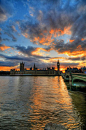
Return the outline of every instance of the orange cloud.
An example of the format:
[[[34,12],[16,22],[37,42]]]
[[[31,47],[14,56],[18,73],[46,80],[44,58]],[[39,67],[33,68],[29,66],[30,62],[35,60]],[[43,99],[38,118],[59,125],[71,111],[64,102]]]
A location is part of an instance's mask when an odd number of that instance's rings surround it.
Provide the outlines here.
[[[44,52],[41,52],[42,48],[36,48],[35,51],[34,51],[31,53],[32,55],[43,56]]]
[[[72,26],[67,26],[69,27],[64,27],[64,29],[63,30],[59,29],[51,29],[49,33],[51,34],[55,34],[54,35],[55,38],[58,34],[58,36],[63,35],[65,34],[70,35],[72,34],[71,29]]]
[[[71,40],[70,38],[69,42],[71,43],[75,40]]]
[[[82,38],[81,41],[82,41],[86,40],[86,39]]]
[[[81,61],[78,66],[80,68],[86,66],[86,62],[82,63],[84,62]]]
[[[81,45],[78,45],[76,49],[74,47],[74,51],[73,49],[71,50],[72,49],[67,50],[69,49],[65,50],[64,50],[60,52],[60,49],[59,49],[56,51],[60,54],[65,54],[69,56],[75,56],[73,57],[81,56],[79,57],[84,56],[86,55],[86,48],[83,49]]]
[[[11,48],[11,47],[3,45],[1,45],[0,48],[1,51],[3,51],[9,48]]]
[[[38,37],[34,37],[34,39],[30,41],[37,43],[39,42],[39,43],[43,45],[47,45],[47,46],[51,44],[53,40],[54,42],[54,39],[52,39],[52,35],[45,34],[47,35],[45,36],[46,35],[42,35],[42,38]]]
[[[52,48],[48,49],[48,50],[44,48],[36,48],[34,52],[33,50],[31,54],[34,55],[38,56],[42,56],[46,53],[45,52],[51,51],[49,50],[52,50]],[[50,54],[46,54],[46,56],[48,55]]]
[[[53,35],[55,37],[59,36],[58,35],[58,30],[56,29],[51,29],[49,32],[51,36]]]
[[[64,27],[64,30],[58,29],[58,32],[62,33],[60,34],[62,35],[66,34],[71,35],[72,34],[71,29],[72,26],[67,26],[69,27]]]
[[[54,34],[55,30],[51,29],[50,32],[50,34]]]
[[[80,44],[79,46],[78,44],[77,49],[80,49],[81,51],[82,48]]]
[[[63,52],[63,54],[67,54],[69,56],[74,56],[75,57],[80,56],[84,56],[86,53],[86,51],[80,50],[80,52],[78,48],[78,50],[76,49],[75,51],[71,52],[70,50],[68,51]]]
[[[55,37],[60,36],[65,34],[70,35],[72,34],[71,29],[72,26],[67,26],[66,28],[65,26],[63,30],[59,29],[51,29],[50,31],[46,30],[44,30],[41,32],[40,33],[38,37],[36,36],[32,36],[30,41],[36,44],[40,43],[40,44],[44,45],[48,45],[47,46],[52,44],[52,40],[53,41],[55,40],[51,38]],[[26,30],[26,33],[22,33],[23,36],[27,38],[30,38],[29,34],[28,34]]]
[[[40,32],[40,36],[36,37],[37,36],[32,37],[34,38],[30,40],[32,42],[36,44],[40,43],[40,44],[44,45],[48,45],[47,46],[51,44],[52,41],[54,41],[54,39],[52,39],[52,35],[50,34],[45,30],[41,33]],[[23,33],[22,35],[27,38],[29,37],[29,34],[27,33]]]
[[[71,29],[72,26],[67,26],[69,27],[64,27],[64,29],[63,30],[59,29],[51,29],[49,33],[53,35],[54,35],[54,37],[66,34],[69,35],[71,35],[72,34]]]

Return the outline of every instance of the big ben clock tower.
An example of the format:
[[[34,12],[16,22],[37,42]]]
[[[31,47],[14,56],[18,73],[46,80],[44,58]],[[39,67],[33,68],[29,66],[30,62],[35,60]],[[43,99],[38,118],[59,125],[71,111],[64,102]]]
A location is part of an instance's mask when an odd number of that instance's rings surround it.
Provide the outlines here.
[[[57,66],[57,71],[60,72],[60,64],[58,59]]]

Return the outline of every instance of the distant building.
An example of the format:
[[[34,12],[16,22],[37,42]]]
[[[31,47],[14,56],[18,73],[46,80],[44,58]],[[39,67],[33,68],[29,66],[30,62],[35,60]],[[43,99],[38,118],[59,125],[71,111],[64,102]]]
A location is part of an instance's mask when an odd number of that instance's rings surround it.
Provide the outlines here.
[[[0,71],[0,76],[5,76],[10,75],[10,71]]]
[[[75,68],[68,67],[65,71],[65,72],[78,73],[86,73],[86,67],[82,67],[84,68],[79,69],[76,67],[77,68],[73,67]]]
[[[65,72],[69,72],[76,73],[80,73],[80,70],[77,68],[72,68],[70,67],[66,69]]]
[[[60,71],[60,64],[58,59],[57,66],[57,70]]]
[[[60,64],[58,59],[57,66],[57,74],[61,75],[60,74]]]
[[[32,67],[30,67],[30,70],[32,70]]]
[[[58,60],[57,65],[57,72],[53,66],[52,69],[48,67],[47,68],[47,69],[40,70],[36,68],[36,66],[34,63],[33,69],[33,71],[31,66],[30,70],[24,69],[24,63],[22,63],[24,62],[20,63],[20,71],[15,71],[15,69],[14,69],[10,71],[10,75],[41,75],[39,76],[44,75],[44,76],[48,75],[46,76],[53,75],[60,75],[60,64]]]
[[[24,62],[20,63],[20,71],[24,71],[24,63],[22,63]]]
[[[86,74],[86,67],[85,66],[81,68],[82,72]]]

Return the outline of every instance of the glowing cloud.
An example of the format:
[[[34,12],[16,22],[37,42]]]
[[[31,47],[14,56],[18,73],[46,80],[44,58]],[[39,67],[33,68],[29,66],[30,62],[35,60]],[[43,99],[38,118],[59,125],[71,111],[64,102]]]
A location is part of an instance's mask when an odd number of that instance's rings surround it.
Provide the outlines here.
[[[12,65],[15,66],[23,60],[25,61],[28,67],[28,61],[30,66],[31,65],[35,62],[39,64],[41,64],[41,66],[47,66],[48,62],[50,64],[52,63],[54,66],[55,64],[58,59],[59,58],[63,64],[66,60],[66,63],[61,65],[63,68],[68,65],[67,62],[70,62],[72,67],[73,66],[72,62],[76,63],[77,62],[76,66],[81,65],[82,65],[81,61],[79,59],[81,58],[83,61],[83,65],[84,65],[86,54],[86,4],[86,0],[77,0],[79,1],[73,0],[36,0],[20,0],[22,1],[16,0],[0,0],[1,1],[0,6],[0,20],[1,26],[0,31],[0,57],[1,57],[0,61],[7,61],[2,64],[0,63],[1,66],[6,66],[7,64],[10,68],[11,63],[11,61],[16,63],[16,65],[14,64]],[[13,45],[15,52],[11,50]],[[2,69],[6,70],[5,67]],[[8,60],[8,65],[7,63]]]
[[[0,50],[3,51],[9,48],[12,48],[3,44],[0,44]]]
[[[75,40],[71,40],[70,38],[69,42],[71,43]]]
[[[72,26],[67,26],[66,28],[65,26],[63,30],[59,29],[58,28],[59,35],[65,35],[63,34],[71,35],[72,34],[71,29]]]
[[[86,40],[85,38],[82,38],[81,41],[82,41]]]
[[[31,52],[31,54],[37,56],[35,55],[39,56],[43,56],[44,52],[39,52],[43,49],[39,48],[36,48],[35,50]]]

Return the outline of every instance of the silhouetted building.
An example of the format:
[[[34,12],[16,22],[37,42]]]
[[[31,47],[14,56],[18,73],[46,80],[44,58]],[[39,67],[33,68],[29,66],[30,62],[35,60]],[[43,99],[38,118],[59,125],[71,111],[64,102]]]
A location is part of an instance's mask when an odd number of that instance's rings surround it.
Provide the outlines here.
[[[30,67],[30,70],[32,70],[32,67]]]
[[[58,59],[57,66],[57,70],[60,71],[60,64]]]
[[[22,63],[24,62],[20,63],[20,71],[24,71],[24,63]]]
[[[66,69],[65,72],[78,73],[82,72],[80,70],[80,69],[74,67],[74,68],[69,67],[69,68]]]
[[[82,72],[86,74],[86,67],[85,66],[81,68]]]
[[[0,71],[0,75],[3,76],[5,76],[10,75],[10,71]]]
[[[24,69],[24,63],[22,63],[24,62],[20,63],[20,71],[11,70],[10,73],[10,75],[41,75],[39,76],[43,75],[47,76],[46,75],[48,76],[53,75],[60,75],[60,64],[58,60],[57,65],[58,68],[57,72],[53,66],[52,69],[49,67],[47,67],[47,69],[40,70],[36,68],[35,64],[34,63],[33,69],[33,71],[31,66],[30,70]]]
[[[58,59],[57,66],[57,74],[60,75],[60,64]]]

